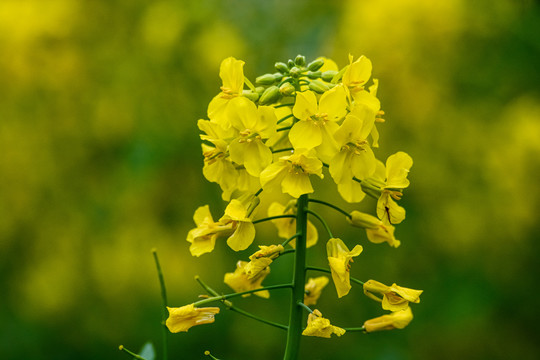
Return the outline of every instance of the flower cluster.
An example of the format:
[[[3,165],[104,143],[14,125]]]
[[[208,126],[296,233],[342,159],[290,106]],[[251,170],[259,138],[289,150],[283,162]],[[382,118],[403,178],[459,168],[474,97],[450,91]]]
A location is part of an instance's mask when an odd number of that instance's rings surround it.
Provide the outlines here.
[[[352,226],[365,229],[367,239],[374,244],[386,243],[396,249],[401,243],[395,236],[395,226],[405,219],[405,210],[398,203],[409,184],[408,174],[413,162],[409,155],[401,151],[389,156],[384,163],[376,158],[380,135],[376,125],[384,122],[380,101],[377,97],[378,81],[371,78],[372,64],[367,57],[354,58],[349,55],[349,64],[340,69],[331,59],[319,58],[308,64],[300,54],[295,60],[275,64],[276,72],[256,77],[255,85],[244,76],[244,62],[231,57],[222,61],[219,74],[222,81],[221,91],[211,100],[207,111],[208,119],[198,120],[204,160],[203,173],[207,180],[218,184],[222,191],[222,197],[228,204],[222,217],[215,221],[207,204],[198,208],[193,216],[196,227],[189,231],[187,238],[192,256],[200,256],[214,250],[218,239],[223,238],[231,249],[238,251],[249,249],[256,236],[255,224],[270,220],[277,229],[277,237],[284,239],[282,243],[263,245],[249,257],[249,261],[238,261],[235,271],[225,274],[224,282],[236,293],[221,296],[204,285],[215,297],[176,309],[171,308],[167,326],[173,331],[186,331],[190,326],[212,322],[217,311],[213,308],[195,308],[196,304],[219,300],[234,308],[228,297],[254,294],[267,299],[274,288],[302,286],[304,293],[297,303],[310,310],[307,326],[302,335],[328,337],[332,334],[343,335],[346,330],[332,325],[318,310],[311,311],[308,306],[316,304],[330,278],[324,276],[303,280],[306,269],[330,273],[339,299],[351,291],[351,280],[362,285],[367,296],[382,303],[382,307],[392,313],[365,322],[362,329],[368,332],[405,327],[413,319],[409,303],[418,303],[421,291],[393,285],[389,287],[372,279],[364,283],[351,277],[351,264],[364,250],[360,244],[347,245],[343,240],[334,236],[323,218],[306,206],[310,202],[320,203],[341,212]],[[300,280],[289,284],[264,287],[262,282],[270,272],[270,267],[277,258],[288,253],[304,257],[301,263],[305,264],[305,251],[318,243],[320,236],[308,214],[320,221],[328,234],[326,245],[328,269],[312,268],[294,270]],[[349,212],[325,201],[308,198],[314,191],[312,181],[315,177],[330,179],[345,202],[356,205],[368,195],[376,200],[377,204],[371,215],[355,210]],[[260,201],[260,194],[264,192],[266,199],[288,196],[287,203]],[[258,208],[266,208],[268,217],[255,218]]]

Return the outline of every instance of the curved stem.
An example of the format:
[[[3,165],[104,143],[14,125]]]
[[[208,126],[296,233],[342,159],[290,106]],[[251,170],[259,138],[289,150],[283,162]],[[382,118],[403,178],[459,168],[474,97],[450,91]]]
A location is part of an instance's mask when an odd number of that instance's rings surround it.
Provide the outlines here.
[[[294,106],[294,103],[291,103],[287,104],[282,104],[274,106],[274,108],[279,108],[289,106]]]
[[[152,249],[152,253],[154,258],[160,284],[162,301],[162,336],[163,358],[164,360],[168,360],[168,330],[166,326],[166,321],[168,316],[167,313],[167,304],[168,304],[165,284],[163,274],[160,265],[156,249]]]
[[[266,221],[283,218],[294,218],[297,216],[293,215],[289,215],[285,214],[283,215],[279,215],[273,216],[252,221],[253,224],[255,224]]]
[[[297,203],[296,227],[298,236],[296,240],[295,258],[293,274],[293,288],[290,305],[289,325],[284,360],[294,360],[298,359],[302,329],[303,312],[302,307],[298,304],[303,302],[305,285],[306,245],[307,223],[308,203],[308,195],[305,194],[300,196]]]
[[[277,121],[276,125],[277,124],[279,124],[288,119],[293,117],[294,115],[292,114],[290,114],[286,116]]]
[[[321,223],[324,226],[330,237],[331,238],[333,238],[333,235],[328,225],[324,219],[318,214],[317,213],[310,210],[306,210],[306,212],[316,217]]]
[[[356,327],[346,328],[342,328],[348,332],[361,332],[359,331],[365,332],[365,328],[363,326],[361,327]]]
[[[351,214],[346,211],[333,204],[327,202],[322,200],[314,199],[309,199],[309,202],[317,203],[325,205],[328,207],[332,208],[337,211],[340,212],[349,218],[351,218]]]
[[[299,236],[300,234],[299,235],[298,233],[294,235],[289,238],[282,243],[281,245],[284,247],[291,241]]]
[[[135,359],[140,360],[146,360],[146,359],[135,353],[127,349],[122,345],[120,345],[119,348],[119,350],[123,351],[130,355],[131,356]]]
[[[312,266],[307,266],[306,269],[307,270],[317,271],[331,274],[331,270],[323,268]],[[363,283],[362,281],[352,277],[350,277],[350,281],[362,285],[364,285],[364,281]]]
[[[282,128],[276,129],[276,133],[277,132],[288,130],[292,128],[292,126],[286,126],[288,127],[284,127]]]
[[[285,149],[272,150],[272,153],[276,153],[289,151],[293,151],[295,149],[293,148],[283,148]]]
[[[283,330],[288,330],[287,326],[264,319],[252,314],[237,307],[233,306],[229,306],[228,309],[232,311],[236,312],[240,314],[253,319],[271,326],[276,327]]]
[[[299,302],[298,305],[302,307],[310,313],[313,313],[313,310],[302,302]]]

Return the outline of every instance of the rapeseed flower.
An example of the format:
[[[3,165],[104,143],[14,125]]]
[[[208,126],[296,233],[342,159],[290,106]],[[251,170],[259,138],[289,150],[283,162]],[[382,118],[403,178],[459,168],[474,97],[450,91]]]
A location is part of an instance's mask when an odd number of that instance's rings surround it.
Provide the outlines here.
[[[332,334],[336,334],[338,337],[343,335],[346,331],[346,330],[336,326],[331,325],[330,321],[327,319],[322,317],[322,313],[316,309],[311,313],[309,314],[308,319],[307,326],[302,333],[302,335],[307,336],[314,336],[319,337],[330,338]]]
[[[232,273],[226,273],[224,278],[224,282],[236,292],[242,292],[262,288],[261,284],[264,279],[270,272],[269,266],[263,269],[255,276],[251,278],[248,275],[245,270],[246,266],[249,262],[242,261],[238,261],[236,270]],[[263,290],[255,293],[255,295],[265,298],[269,298],[270,294],[268,290]],[[243,297],[249,296],[251,294],[244,294]]]
[[[212,307],[198,308],[194,307],[194,304],[190,304],[185,306],[175,308],[167,307],[169,314],[169,316],[166,321],[166,327],[173,333],[186,332],[193,326],[212,323],[215,321],[214,315],[220,312],[220,308],[216,307]]]
[[[316,278],[309,278],[305,286],[304,305],[315,305],[317,302],[323,290],[329,282],[329,278],[325,276],[321,276]]]
[[[399,329],[403,329],[412,321],[413,317],[412,310],[411,312],[410,307],[406,307],[405,309],[365,321],[363,325],[366,332],[370,332],[386,330]]]
[[[327,243],[327,254],[333,280],[339,298],[340,298],[348,294],[351,288],[350,281],[350,262],[354,262],[352,258],[357,256],[361,253],[363,249],[361,245],[357,245],[350,251],[343,241],[338,238],[332,238]]]

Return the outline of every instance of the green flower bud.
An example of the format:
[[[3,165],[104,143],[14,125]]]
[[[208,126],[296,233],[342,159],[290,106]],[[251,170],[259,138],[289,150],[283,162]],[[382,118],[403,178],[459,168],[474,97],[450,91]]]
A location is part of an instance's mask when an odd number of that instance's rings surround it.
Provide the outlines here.
[[[289,69],[294,67],[295,65],[294,61],[289,59],[287,63]]]
[[[356,227],[371,229],[375,229],[379,227],[382,222],[377,218],[369,214],[361,212],[355,210],[350,213],[351,217],[348,219],[351,224]]]
[[[319,80],[314,80],[309,83],[309,89],[317,93],[321,94],[329,90],[329,87],[323,82]]]
[[[324,64],[324,60],[320,59],[318,59],[309,63],[307,67],[309,71],[316,71],[320,69]]]
[[[256,78],[256,82],[257,84],[268,85],[272,85],[275,81],[276,80],[274,75],[272,74],[265,74]]]
[[[321,76],[322,80],[326,81],[327,82],[331,82],[334,77],[338,72],[334,70],[330,70],[323,72]]]
[[[278,87],[274,85],[267,88],[263,93],[259,100],[259,104],[261,105],[265,105],[273,103],[279,99],[281,94]]]
[[[280,79],[282,79],[284,75],[280,73],[277,72],[273,74],[275,81],[278,82],[282,80]]]
[[[261,96],[257,93],[250,90],[243,90],[242,95],[243,96],[254,102],[256,102],[259,98]]]
[[[311,79],[316,79],[320,77],[321,76],[321,72],[319,71],[308,71],[307,76]]]
[[[293,95],[296,89],[295,88],[291,83],[287,82],[283,83],[285,84],[282,84],[280,88],[279,87],[280,93],[284,96],[288,96]]]
[[[301,74],[301,69],[295,66],[296,67],[293,67],[290,71],[290,75],[295,78],[298,78]]]
[[[297,55],[297,57],[295,59],[295,63],[296,65],[301,67],[305,66],[306,62],[306,61],[305,57],[301,55]]]
[[[255,90],[259,95],[263,95],[261,94],[265,91],[265,87],[259,86],[255,88]]]
[[[288,68],[287,64],[286,64],[282,62],[276,62],[275,65],[276,70],[283,74],[287,74],[289,72],[289,68]]]

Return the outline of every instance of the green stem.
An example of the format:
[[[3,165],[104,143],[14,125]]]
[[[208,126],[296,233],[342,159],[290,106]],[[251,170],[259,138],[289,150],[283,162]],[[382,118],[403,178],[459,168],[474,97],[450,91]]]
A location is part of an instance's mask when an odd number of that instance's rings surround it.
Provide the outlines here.
[[[309,199],[309,202],[317,203],[325,205],[336,210],[340,212],[349,218],[351,218],[351,214],[346,211],[333,204],[327,202],[322,200],[314,199]]]
[[[294,235],[289,238],[282,243],[281,245],[284,247],[291,241],[299,236],[300,234],[299,235],[298,233]]]
[[[276,153],[289,151],[293,151],[295,149],[293,148],[283,148],[285,149],[272,150],[272,153]]]
[[[277,328],[284,330],[288,330],[287,326],[264,319],[245,311],[237,307],[233,306],[228,306],[229,310],[236,312],[240,314],[258,321]]]
[[[266,290],[272,290],[284,288],[290,288],[293,286],[290,284],[283,284],[268,286],[236,293],[232,293],[223,295],[220,295],[201,281],[198,277],[197,280],[210,294],[214,295],[213,297],[198,301],[192,304],[195,306],[200,306],[209,303],[217,301],[223,301],[232,298],[244,295],[258,292]]]
[[[287,284],[277,285],[267,287],[254,290],[237,293],[229,294],[220,296],[215,290],[211,288],[207,285],[197,276],[195,278],[204,289],[209,293],[214,296],[213,298],[202,300],[198,302],[194,303],[194,305],[200,304],[205,302],[222,301],[226,305],[229,310],[234,311],[240,314],[258,321],[281,329],[287,330],[289,328],[287,326],[264,319],[243,310],[233,305],[230,301],[226,301],[226,299],[236,296],[240,296],[249,293],[257,292],[263,290],[270,290],[280,288],[291,287],[291,284]]]
[[[328,235],[331,237],[329,238],[333,238],[333,235],[328,225],[324,219],[318,214],[315,212],[310,210],[306,210],[306,212],[312,215],[318,219],[325,228],[328,233]]]
[[[284,358],[284,360],[297,360],[299,352],[302,329],[303,314],[302,307],[297,304],[303,303],[305,287],[306,245],[307,224],[308,202],[308,195],[304,194],[299,197],[297,205],[296,227],[298,235],[296,239],[296,247],[293,277],[293,288],[290,305],[289,328],[288,328],[286,348]]]
[[[123,351],[130,355],[131,356],[135,359],[140,360],[147,360],[139,355],[127,349],[122,345],[120,345],[119,348],[119,350]]]
[[[306,270],[310,270],[322,272],[331,274],[331,271],[328,269],[312,266],[308,266],[307,265]],[[362,281],[352,277],[350,277],[350,281],[362,285],[364,285],[364,281],[363,283]]]
[[[291,103],[287,104],[282,104],[274,106],[275,108],[279,108],[289,106],[294,106],[294,103]]]
[[[266,221],[283,218],[294,218],[297,216],[290,214],[292,215],[283,214],[285,215],[279,215],[273,216],[252,221],[253,224],[255,224]]]
[[[293,117],[294,115],[292,114],[290,114],[286,116],[277,121],[276,125],[277,124],[279,124],[288,119]]]
[[[168,316],[167,311],[167,303],[168,305],[165,283],[162,271],[160,265],[156,249],[152,249],[152,253],[154,258],[160,284],[162,301],[163,306],[162,307],[162,336],[163,358],[164,360],[168,360],[168,330],[166,326],[166,321]]]
[[[299,302],[298,305],[302,307],[310,313],[313,313],[313,310],[306,305],[302,302]]]
[[[346,328],[342,328],[348,332],[361,332],[359,331],[365,332],[365,328],[363,326],[361,327],[356,327]]]
[[[292,126],[286,126],[288,127],[284,127],[282,128],[276,129],[276,133],[277,132],[288,130],[292,128]]]

